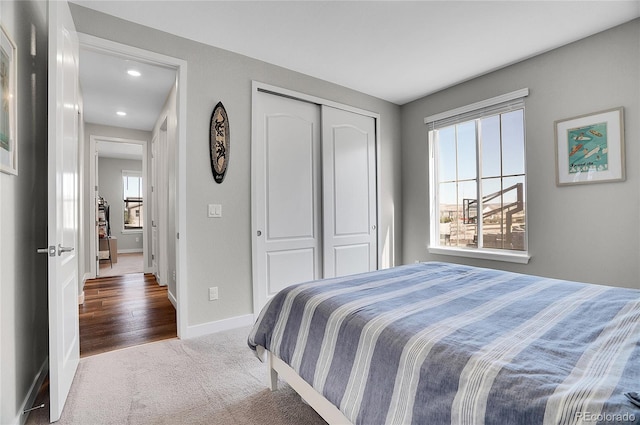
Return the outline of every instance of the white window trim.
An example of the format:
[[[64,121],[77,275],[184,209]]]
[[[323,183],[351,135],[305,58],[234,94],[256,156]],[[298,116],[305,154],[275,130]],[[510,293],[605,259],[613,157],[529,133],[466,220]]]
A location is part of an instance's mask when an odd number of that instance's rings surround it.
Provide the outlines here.
[[[528,96],[529,92],[529,88],[525,88],[518,90],[481,101],[468,105],[440,113],[429,116],[424,119],[424,123],[427,124],[460,115],[486,108],[514,100],[523,98]]]
[[[527,251],[504,250],[483,248],[442,247],[438,242],[439,231],[437,227],[439,223],[438,204],[431,201],[435,189],[434,174],[435,167],[434,142],[429,131],[429,164],[430,170],[429,187],[430,213],[430,239],[426,249],[432,254],[445,255],[486,260],[499,261],[523,264],[527,264],[532,256],[529,254],[527,242]],[[529,95],[529,88],[525,88],[451,110],[429,116],[424,119],[424,123],[429,126],[438,121],[473,112],[486,108],[490,108],[499,104],[521,99]],[[528,236],[528,213],[525,217]],[[526,166],[525,168],[525,183],[526,181]]]
[[[501,250],[497,250],[486,248],[478,248],[468,249],[457,247],[450,247],[433,246],[427,245],[428,252],[432,254],[445,255],[486,260],[500,261],[523,264],[527,264],[532,256],[526,251],[511,251],[501,252]]]
[[[143,178],[143,184],[141,190],[142,190],[142,194],[143,204],[145,199],[144,192],[144,179],[143,172],[138,170],[121,170],[122,177],[128,176],[135,177],[139,177]],[[144,227],[141,229],[129,229],[125,228],[123,219],[123,227],[121,233],[124,234],[142,234],[144,231]],[[120,212],[124,210],[124,192],[121,197],[121,208]]]

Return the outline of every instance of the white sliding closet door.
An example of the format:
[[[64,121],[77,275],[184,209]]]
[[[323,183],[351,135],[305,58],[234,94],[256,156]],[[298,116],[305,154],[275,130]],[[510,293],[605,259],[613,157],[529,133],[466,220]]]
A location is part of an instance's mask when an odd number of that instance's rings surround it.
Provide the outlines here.
[[[320,186],[320,106],[271,94],[257,92],[255,102],[253,158],[254,222],[254,306],[256,314],[275,293],[292,284],[321,278],[321,234],[320,219],[321,215]]]
[[[375,122],[374,118],[326,106],[322,106],[322,114],[323,160],[322,164],[323,180],[323,213],[324,277],[332,277],[370,271],[377,269],[377,239],[376,172],[375,153],[376,145]]]

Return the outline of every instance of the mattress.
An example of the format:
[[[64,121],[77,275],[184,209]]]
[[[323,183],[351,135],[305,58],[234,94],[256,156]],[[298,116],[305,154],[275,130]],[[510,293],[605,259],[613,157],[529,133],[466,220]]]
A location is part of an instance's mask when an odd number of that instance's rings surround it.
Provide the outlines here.
[[[640,409],[629,401],[625,393],[640,392],[640,290],[588,284],[438,262],[428,262],[339,278],[327,279],[290,286],[273,297],[261,312],[249,336],[249,346],[258,352],[266,349],[289,365],[307,382],[355,424],[596,424],[640,424]]]

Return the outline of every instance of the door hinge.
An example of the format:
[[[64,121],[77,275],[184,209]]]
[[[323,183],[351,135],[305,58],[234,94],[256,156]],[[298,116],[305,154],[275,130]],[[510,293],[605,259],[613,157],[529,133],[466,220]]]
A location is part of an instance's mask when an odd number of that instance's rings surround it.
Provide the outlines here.
[[[180,237],[178,232],[177,235],[177,239],[181,238]]]
[[[152,254],[151,257],[152,260],[155,260],[155,254]]]

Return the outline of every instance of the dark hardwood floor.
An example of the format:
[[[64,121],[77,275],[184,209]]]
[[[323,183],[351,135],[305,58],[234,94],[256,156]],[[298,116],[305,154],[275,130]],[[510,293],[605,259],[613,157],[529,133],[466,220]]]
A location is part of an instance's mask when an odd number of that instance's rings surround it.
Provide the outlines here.
[[[154,341],[176,337],[176,312],[168,297],[167,287],[158,285],[154,275],[150,274],[137,273],[124,275],[87,280],[84,287],[85,301],[79,308],[80,348],[80,356],[84,357],[104,352]]]

